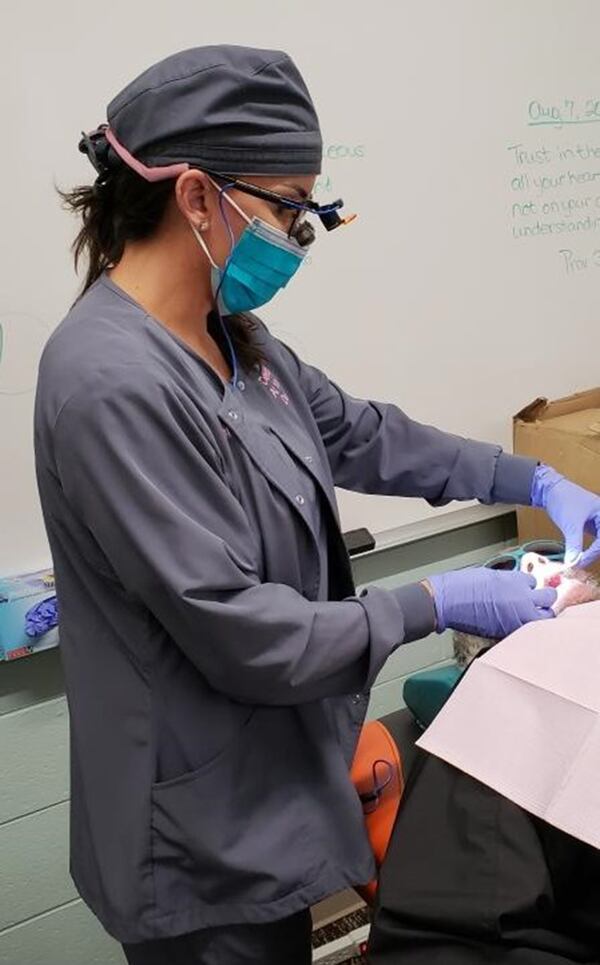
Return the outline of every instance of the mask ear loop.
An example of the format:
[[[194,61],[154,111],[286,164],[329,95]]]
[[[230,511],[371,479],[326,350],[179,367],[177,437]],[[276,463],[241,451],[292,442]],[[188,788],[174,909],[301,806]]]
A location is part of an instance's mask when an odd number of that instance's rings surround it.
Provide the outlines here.
[[[229,223],[225,214],[222,202],[222,193],[228,185],[226,185],[221,189],[210,179],[209,179],[213,185],[219,192],[219,205],[222,217],[228,232],[230,240],[230,252],[226,259],[225,265],[221,268],[214,260],[210,252],[206,243],[194,225],[190,225],[196,237],[212,267],[220,272],[223,277],[235,243],[235,239]],[[231,198],[227,198],[231,203],[235,205]],[[219,292],[222,282],[222,276],[218,290]],[[240,214],[244,215],[240,209]]]
[[[238,381],[238,367],[237,358],[231,337],[219,308],[218,302],[219,296],[224,280],[226,271],[232,256],[235,243],[234,235],[224,210],[223,197],[227,197],[227,200],[236,205],[224,192],[229,185],[226,184],[219,188],[212,179],[209,178],[214,187],[219,191],[219,206],[221,215],[227,229],[230,240],[230,251],[220,275],[220,279],[215,296],[216,308],[221,328],[229,348],[230,355],[232,362],[232,385],[236,389]]]
[[[190,225],[193,231],[202,248],[206,255],[209,262],[213,268],[221,271],[221,278],[215,294],[215,308],[223,334],[227,344],[230,356],[232,367],[232,376],[231,383],[233,387],[237,386],[239,370],[237,359],[233,343],[222,315],[219,307],[218,300],[223,278],[223,273],[212,257],[207,245],[194,225]]]
[[[233,182],[225,183],[221,188],[209,175],[209,179],[211,183],[219,193],[219,204],[222,216],[229,233],[232,246],[235,244],[234,236],[224,210],[223,200],[224,198],[249,225],[253,221],[225,191],[236,184]]]
[[[215,295],[215,306],[222,331],[228,347],[232,364],[232,387],[237,388],[239,369],[237,358],[231,337],[219,307],[219,297],[228,265],[232,256],[235,245],[235,238],[225,212],[223,198],[227,200],[249,224],[251,220],[228,195],[224,193],[231,184],[226,184],[220,187],[209,177],[211,183],[219,193],[219,207],[221,215],[229,235],[230,243],[230,251],[223,269],[219,269],[209,253],[204,238],[200,241],[212,266],[220,271],[220,280]]]
[[[190,226],[195,236],[202,248],[211,266],[216,269],[220,271],[219,267],[214,260],[207,245],[205,241],[196,227],[190,222]]]
[[[232,377],[231,382],[234,388],[237,387],[239,370],[237,358],[231,337],[220,310],[218,301],[225,274],[235,246],[235,238],[224,208],[224,198],[228,201],[245,221],[250,224],[251,220],[232,198],[224,192],[233,184],[227,183],[221,187],[209,176],[210,182],[218,192],[220,213],[229,235],[230,245],[230,251],[222,270],[214,261],[206,243],[195,227],[191,225],[193,231],[207,257],[212,267],[220,272],[220,280],[215,295],[215,307],[222,331],[228,347],[232,364]]]

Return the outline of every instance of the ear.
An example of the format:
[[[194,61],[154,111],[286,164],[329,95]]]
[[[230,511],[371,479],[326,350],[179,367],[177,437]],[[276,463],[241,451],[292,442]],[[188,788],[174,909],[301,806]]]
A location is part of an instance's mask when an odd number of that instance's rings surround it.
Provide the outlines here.
[[[189,170],[180,175],[177,179],[175,186],[175,201],[181,213],[187,221],[191,223],[200,230],[205,230],[210,226],[211,214],[213,209],[212,196],[214,189],[208,177],[204,172],[196,170]]]

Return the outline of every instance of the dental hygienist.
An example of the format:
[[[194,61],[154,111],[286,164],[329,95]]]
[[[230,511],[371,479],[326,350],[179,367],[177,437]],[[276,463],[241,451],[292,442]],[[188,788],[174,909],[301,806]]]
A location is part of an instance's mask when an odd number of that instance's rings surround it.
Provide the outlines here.
[[[528,575],[470,568],[390,591],[372,588],[357,599],[338,522],[334,486],[367,493],[422,497],[434,505],[462,499],[542,505],[567,535],[571,553],[580,550],[584,527],[598,528],[600,501],[544,466],[413,421],[393,405],[353,398],[273,336],[251,312],[271,299],[299,268],[320,224],[334,233],[344,221],[337,202],[321,207],[310,199],[323,152],[319,123],[304,81],[289,56],[277,51],[218,45],[185,50],[150,67],[109,102],[107,123],[84,135],[79,144],[98,172],[94,183],[63,194],[63,203],[82,218],[73,250],[89,264],[82,292],[47,344],[40,366],[34,423],[38,483],[57,581],[62,651],[71,719],[71,870],[79,892],[136,965],[310,962],[310,905],[332,892],[370,879],[375,872],[360,808],[348,771],[374,679],[396,647],[450,626],[497,638],[531,620],[549,618],[555,590],[535,590]],[[597,541],[586,559],[600,555]]]

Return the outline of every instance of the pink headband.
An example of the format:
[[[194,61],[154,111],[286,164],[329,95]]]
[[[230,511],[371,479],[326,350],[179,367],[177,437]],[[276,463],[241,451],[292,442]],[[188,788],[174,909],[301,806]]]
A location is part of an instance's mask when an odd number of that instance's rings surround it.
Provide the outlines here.
[[[117,139],[108,125],[104,129],[104,134],[108,142],[117,154],[129,167],[146,180],[150,182],[154,182],[176,177],[180,174],[190,169],[189,163],[185,162],[161,166],[148,167],[134,157]]]

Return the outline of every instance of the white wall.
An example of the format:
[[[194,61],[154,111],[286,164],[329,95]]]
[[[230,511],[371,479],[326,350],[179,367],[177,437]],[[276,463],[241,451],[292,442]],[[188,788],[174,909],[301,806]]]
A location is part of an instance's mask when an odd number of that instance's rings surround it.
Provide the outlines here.
[[[34,488],[30,431],[36,363],[43,341],[65,312],[77,288],[67,249],[76,227],[59,208],[53,188],[91,180],[92,169],[76,148],[80,132],[103,121],[106,102],[144,67],[178,49],[205,43],[230,42],[285,48],[298,60],[320,112],[326,147],[318,194],[324,200],[339,195],[361,216],[354,225],[321,238],[301,276],[263,314],[274,330],[353,393],[396,402],[416,417],[455,432],[510,444],[510,415],[535,395],[559,395],[596,384],[600,330],[597,320],[600,236],[600,83],[597,46],[600,6],[595,0],[399,0],[395,2],[234,0],[218,6],[189,1],[151,7],[139,0],[95,4],[57,0],[52,4],[12,4],[5,14],[0,49],[0,107],[2,120],[0,319],[4,338],[0,372],[3,471],[0,475],[0,572],[46,566],[48,555]],[[432,512],[422,501],[342,495],[344,525],[367,525],[377,533],[428,516]],[[552,232],[535,234],[537,221],[553,226]]]

